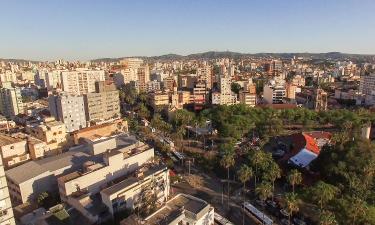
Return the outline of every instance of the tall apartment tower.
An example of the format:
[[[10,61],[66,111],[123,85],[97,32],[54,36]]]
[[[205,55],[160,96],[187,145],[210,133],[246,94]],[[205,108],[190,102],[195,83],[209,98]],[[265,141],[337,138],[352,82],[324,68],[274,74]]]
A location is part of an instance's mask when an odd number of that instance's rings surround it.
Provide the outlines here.
[[[212,67],[208,65],[206,65],[197,69],[197,75],[199,79],[199,81],[204,81],[206,84],[206,88],[210,90],[212,89],[213,80],[212,77],[213,74]]]
[[[3,225],[15,225],[15,221],[11,203],[9,192],[5,175],[5,173],[2,160],[0,160],[0,210],[0,224]]]
[[[146,65],[138,68],[137,73],[137,79],[138,83],[139,91],[144,92],[145,92],[147,88],[147,84],[150,80],[150,74],[149,67],[150,66]]]
[[[3,88],[0,88],[0,113],[9,118],[11,118],[21,113],[24,113],[24,106],[22,100],[21,92],[19,88],[12,88],[10,84],[11,83],[4,83],[2,84]]]
[[[86,127],[86,119],[84,103],[83,96],[79,96],[71,94],[64,92],[57,95],[51,95],[48,97],[49,107],[51,114],[57,121],[61,121],[65,124],[67,132],[72,132]]]
[[[102,70],[94,70],[78,69],[75,71],[62,71],[61,74],[61,78],[62,90],[69,93],[74,94],[79,94],[77,95],[95,92],[95,82],[100,81],[105,81],[105,72]]]
[[[96,89],[95,87],[95,93],[88,93],[84,95],[84,103],[86,115],[86,119],[87,121],[95,124],[99,124],[106,121],[119,118],[120,114],[120,110],[119,93],[114,84],[102,81],[102,82],[95,82]]]

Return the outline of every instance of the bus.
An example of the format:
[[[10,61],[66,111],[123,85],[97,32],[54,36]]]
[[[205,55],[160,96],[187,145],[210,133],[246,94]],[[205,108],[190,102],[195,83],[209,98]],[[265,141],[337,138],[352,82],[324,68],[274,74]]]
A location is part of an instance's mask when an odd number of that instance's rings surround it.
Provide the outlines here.
[[[179,159],[177,160],[182,160],[186,157],[181,153],[176,151],[173,151],[173,153],[176,157],[177,158]]]
[[[259,210],[248,202],[244,202],[243,207],[244,205],[244,210],[249,213],[257,219],[263,224],[267,225],[271,225],[273,224],[273,220],[270,218],[264,213]]]
[[[222,225],[234,225],[234,224],[230,222],[230,221],[223,217],[219,214],[215,212],[214,215],[214,220],[217,224]]]

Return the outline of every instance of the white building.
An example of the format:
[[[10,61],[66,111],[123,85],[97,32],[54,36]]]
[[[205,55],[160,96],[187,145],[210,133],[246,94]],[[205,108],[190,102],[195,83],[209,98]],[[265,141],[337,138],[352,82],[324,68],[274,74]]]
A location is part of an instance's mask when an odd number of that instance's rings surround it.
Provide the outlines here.
[[[81,95],[82,94],[90,93],[95,92],[95,82],[98,81],[105,81],[105,74],[104,70],[93,70],[81,69],[77,69],[74,71],[63,71],[61,72],[61,76],[62,90],[69,93]]]
[[[283,102],[283,100],[286,96],[286,90],[285,85],[284,83],[280,83],[273,80],[271,80],[268,84],[264,85],[263,93],[263,97],[264,99],[267,104],[279,104]]]
[[[9,192],[6,179],[5,176],[4,168],[1,159],[0,162],[0,225],[15,225],[15,222]]]
[[[22,101],[21,90],[18,88],[12,88],[9,83],[3,83],[3,88],[0,88],[0,113],[9,118],[11,118],[21,113],[24,113],[24,106]]]
[[[58,95],[50,95],[48,99],[49,105],[49,109],[53,117],[57,120],[63,122],[66,127],[66,132],[72,132],[86,127],[86,117],[85,112],[84,101],[83,96],[78,96],[63,92]]]

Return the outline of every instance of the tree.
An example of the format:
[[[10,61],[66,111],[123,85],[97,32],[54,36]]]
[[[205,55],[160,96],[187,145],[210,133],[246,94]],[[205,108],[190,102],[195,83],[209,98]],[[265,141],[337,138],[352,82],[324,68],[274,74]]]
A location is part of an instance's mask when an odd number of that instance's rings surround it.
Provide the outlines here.
[[[287,179],[290,185],[292,185],[293,194],[294,192],[295,194],[295,185],[301,184],[302,180],[302,175],[298,170],[294,169],[293,168],[287,178]]]
[[[229,184],[229,179],[230,173],[229,175],[230,169],[230,167],[234,166],[235,162],[234,157],[234,153],[229,151],[223,155],[221,160],[220,161],[220,165],[226,169],[227,169],[227,182],[228,204],[228,208],[229,206],[230,191]]]
[[[245,188],[246,182],[248,182],[253,175],[253,172],[251,168],[246,165],[242,165],[240,169],[237,172],[238,177],[241,182],[243,185],[243,202],[245,202]],[[244,225],[245,215],[244,210],[243,213],[242,224]]]
[[[238,95],[240,90],[242,89],[241,85],[237,83],[231,83],[231,91],[237,94]]]
[[[268,198],[272,196],[272,185],[270,183],[266,182],[262,182],[255,190],[256,195],[257,195],[260,200],[264,201]]]
[[[338,192],[338,188],[337,188],[334,186],[329,184],[322,181],[318,181],[314,186],[310,188],[309,195],[312,199],[315,204],[319,205],[320,209],[320,211],[323,211],[324,206],[325,207],[328,202],[335,198],[335,197]]]
[[[126,84],[122,87],[121,88],[119,94],[121,102],[122,101],[123,101],[128,104],[133,105],[134,105],[137,98],[137,91],[134,86],[133,86],[129,83],[127,84]]]
[[[319,221],[319,225],[336,225],[338,224],[336,220],[335,215],[331,212],[326,210],[322,210],[324,211],[321,211]]]
[[[281,177],[281,171],[278,165],[278,164],[273,161],[272,162],[269,166],[266,174],[265,175],[265,179],[271,182],[272,184],[272,200],[274,200],[274,190],[275,192],[274,186],[275,180]]]
[[[284,197],[284,203],[287,210],[288,214],[289,223],[291,224],[291,218],[294,212],[298,212],[299,210],[299,201],[296,194],[292,193],[286,193]]]
[[[255,150],[250,152],[250,161],[251,165],[255,168],[254,179],[254,184],[256,189],[257,183],[257,178],[259,175],[259,168],[263,166],[264,166],[265,162],[265,153],[262,151]]]

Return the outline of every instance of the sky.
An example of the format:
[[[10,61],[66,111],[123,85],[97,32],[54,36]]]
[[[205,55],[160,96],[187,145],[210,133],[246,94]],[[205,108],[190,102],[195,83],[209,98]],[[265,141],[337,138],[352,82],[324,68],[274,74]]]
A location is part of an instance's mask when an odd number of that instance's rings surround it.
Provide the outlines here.
[[[131,0],[0,0],[0,58],[12,58],[36,60],[54,60],[58,59],[77,60],[85,60],[109,57],[142,56],[152,56],[172,53],[184,55],[208,51],[232,51],[246,53],[273,52],[327,52],[336,51],[348,53],[375,54],[375,0]]]

